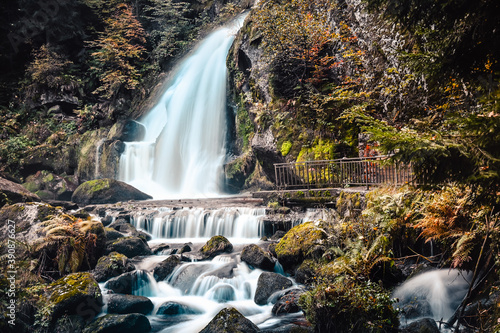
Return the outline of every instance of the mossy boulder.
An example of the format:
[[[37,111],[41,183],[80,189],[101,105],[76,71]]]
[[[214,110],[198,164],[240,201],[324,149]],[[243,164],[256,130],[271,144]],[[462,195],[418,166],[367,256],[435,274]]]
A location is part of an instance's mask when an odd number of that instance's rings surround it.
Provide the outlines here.
[[[73,176],[60,176],[46,170],[39,171],[35,174],[28,177],[23,185],[26,189],[36,194],[41,198],[45,200],[61,200],[70,201],[73,193],[77,186],[77,179]]]
[[[364,195],[358,192],[350,192],[343,190],[345,191],[341,191],[336,201],[336,209],[338,213],[341,217],[348,217],[354,219],[361,215],[362,209],[366,208],[365,199]]]
[[[302,263],[303,259],[314,257],[318,249],[317,245],[321,246],[327,238],[327,233],[314,222],[307,222],[294,227],[288,231],[275,248],[278,259],[286,270],[291,270]]]
[[[232,252],[233,246],[226,237],[218,235],[219,236],[214,236],[202,247],[200,251],[202,255],[205,259],[212,258],[220,254],[224,253],[228,253]]]
[[[154,278],[158,281],[162,281],[166,279],[181,262],[181,260],[176,256],[169,256],[168,258],[163,261],[154,268]]]
[[[271,256],[261,248],[255,244],[251,244],[242,249],[241,255],[241,260],[254,267],[257,268],[269,271],[274,271],[275,262]]]
[[[224,308],[210,321],[206,327],[198,333],[247,333],[260,332],[260,330],[255,324],[245,317],[234,308]]]
[[[299,289],[292,289],[287,292],[283,295],[279,297],[273,307],[272,312],[275,316],[284,315],[290,313],[294,313],[298,312],[302,310],[299,304],[299,300],[304,291]]]
[[[138,200],[145,200],[152,199],[152,197],[123,182],[117,180],[106,178],[108,179],[99,179],[86,182],[80,185],[73,194],[72,201],[80,205],[101,204],[116,203],[121,201]]]
[[[51,310],[51,322],[53,323],[59,318],[64,315],[77,315],[81,317],[86,321],[92,320],[100,312],[103,305],[101,291],[97,282],[90,273],[84,272],[70,274],[50,284],[47,289],[47,298],[49,306]]]
[[[255,303],[259,305],[263,305],[267,304],[269,297],[275,292],[287,289],[293,286],[293,284],[291,280],[279,274],[271,272],[263,272],[259,277],[257,282],[257,286],[254,298]]]
[[[125,238],[120,238],[114,241],[109,242],[106,246],[106,253],[117,252],[122,254],[129,258],[132,258],[136,256],[152,255],[153,254],[147,243],[144,239],[137,237],[123,237]]]
[[[103,282],[127,272],[135,270],[134,266],[125,255],[121,254],[117,252],[112,252],[108,255],[100,258],[97,263],[93,272],[95,279],[99,282]]]
[[[0,207],[8,204],[12,204],[21,202],[40,201],[40,197],[33,193],[28,190],[21,185],[6,179],[0,177]]]
[[[154,306],[152,302],[149,298],[142,296],[119,294],[114,294],[109,297],[107,309],[108,313],[120,314],[139,313],[146,315],[152,313]]]
[[[130,314],[108,314],[98,318],[84,329],[83,333],[135,333],[139,332],[144,333],[151,331],[151,326],[149,320],[145,315],[136,313]]]

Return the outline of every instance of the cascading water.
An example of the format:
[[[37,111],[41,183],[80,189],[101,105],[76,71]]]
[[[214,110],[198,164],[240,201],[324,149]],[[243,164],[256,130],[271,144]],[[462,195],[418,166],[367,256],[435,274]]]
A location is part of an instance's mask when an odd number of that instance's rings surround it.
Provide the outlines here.
[[[226,156],[225,145],[226,129],[226,57],[235,35],[241,26],[244,18],[244,15],[230,25],[219,29],[207,37],[190,56],[184,60],[175,72],[158,104],[138,121],[146,127],[145,138],[140,142],[125,142],[125,150],[120,159],[119,179],[128,183],[158,199],[177,197],[194,197],[220,195],[222,191],[223,175],[222,167]]]
[[[399,300],[396,305],[402,310],[402,324],[404,325],[425,317],[431,318],[438,322],[447,321],[453,314],[467,293],[469,275],[458,270],[452,270],[445,269],[429,271],[416,276],[408,280],[394,291],[393,297]]]

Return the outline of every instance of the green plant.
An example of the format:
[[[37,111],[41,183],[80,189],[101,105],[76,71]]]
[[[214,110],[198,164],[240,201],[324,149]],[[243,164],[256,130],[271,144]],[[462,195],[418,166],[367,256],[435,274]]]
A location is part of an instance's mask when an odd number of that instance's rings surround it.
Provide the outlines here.
[[[292,143],[289,141],[284,141],[281,147],[281,152],[282,156],[287,156],[290,151],[290,150],[292,147]]]

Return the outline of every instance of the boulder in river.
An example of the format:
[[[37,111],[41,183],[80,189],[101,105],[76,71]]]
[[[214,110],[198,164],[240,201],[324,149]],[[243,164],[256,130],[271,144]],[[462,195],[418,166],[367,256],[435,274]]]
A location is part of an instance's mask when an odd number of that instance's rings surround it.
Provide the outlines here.
[[[149,195],[142,192],[132,186],[120,181],[108,178],[103,179],[99,179],[88,181],[80,185],[74,192],[72,196],[72,201],[82,206],[93,204],[102,204],[115,203],[123,201],[136,200],[147,200],[153,198]]]
[[[187,314],[200,314],[201,312],[196,309],[195,309],[184,304],[179,303],[171,301],[169,301],[160,305],[160,306],[157,311],[156,315],[173,316]]]
[[[107,281],[104,286],[106,288],[116,293],[128,294],[132,294],[133,287],[136,277],[136,271],[124,273]]]
[[[233,251],[233,246],[226,237],[218,235],[220,236],[214,236],[202,247],[200,251],[205,259],[212,258],[223,253],[229,253]]]
[[[267,304],[269,297],[275,292],[286,289],[292,287],[293,284],[291,280],[279,274],[271,272],[263,272],[259,277],[255,294],[254,299],[255,303],[259,305],[263,305]]]
[[[20,202],[39,201],[41,200],[36,194],[32,193],[25,188],[21,185],[1,177],[0,178],[0,207],[6,204],[11,204]]]
[[[168,258],[164,260],[154,268],[154,278],[158,281],[162,281],[166,279],[181,262],[181,260],[176,256],[169,256]]]
[[[440,331],[437,326],[436,322],[431,318],[423,318],[413,322],[401,330],[402,333],[439,333]]]
[[[100,258],[93,272],[94,276],[98,282],[103,282],[127,272],[135,270],[135,268],[133,264],[129,262],[129,259],[124,255],[117,252],[112,252],[108,255]]]
[[[83,333],[135,333],[139,332],[144,333],[151,331],[151,326],[149,320],[145,315],[136,313],[130,314],[108,314],[97,319],[84,329]]]
[[[149,298],[142,296],[131,295],[121,294],[114,294],[109,297],[108,304],[108,313],[123,314],[136,313],[140,313],[145,315],[150,314],[153,310],[154,306],[152,302]]]
[[[272,257],[260,247],[254,244],[250,244],[244,248],[241,253],[241,260],[252,266],[263,270],[272,271],[274,270],[275,263]]]
[[[224,308],[212,319],[204,329],[198,333],[247,333],[260,332],[260,330],[255,324],[245,317],[234,308]]]
[[[117,252],[122,254],[130,258],[137,256],[152,255],[152,252],[147,243],[142,239],[138,237],[124,237],[108,243],[106,246],[106,253]]]

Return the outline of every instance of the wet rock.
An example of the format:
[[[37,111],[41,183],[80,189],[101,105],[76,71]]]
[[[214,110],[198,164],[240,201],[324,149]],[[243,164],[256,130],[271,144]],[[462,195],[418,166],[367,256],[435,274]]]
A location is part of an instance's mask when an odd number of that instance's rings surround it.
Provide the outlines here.
[[[225,184],[228,192],[233,193],[237,193],[241,191],[244,187],[246,179],[250,176],[255,167],[255,159],[252,153],[245,153],[231,161],[224,166],[225,180]]]
[[[218,313],[200,333],[237,333],[245,333],[260,332],[260,329],[256,325],[246,318],[234,308],[225,308]]]
[[[299,297],[305,292],[302,290],[295,289],[286,292],[283,296],[279,297],[277,301],[274,305],[272,311],[273,315],[281,315],[289,313],[293,313],[301,311],[301,307],[299,305]]]
[[[424,318],[415,321],[410,324],[402,329],[401,332],[404,333],[438,333],[440,332],[435,321],[431,318]]]
[[[152,313],[154,306],[150,299],[146,297],[140,296],[121,294],[116,294],[110,296],[107,309],[108,313],[120,314],[139,313],[146,315]]]
[[[136,228],[124,219],[119,217],[116,221],[108,225],[108,227],[114,229],[118,231],[126,236],[132,236],[141,238],[147,241],[151,240],[152,237],[148,234],[142,231],[137,230]]]
[[[284,237],[286,233],[285,231],[279,230],[275,232],[273,236],[271,236],[270,240],[275,240],[277,241]]]
[[[126,237],[125,235],[119,232],[112,228],[106,227],[105,230],[106,238],[108,242],[116,240],[120,238],[122,238]]]
[[[151,331],[151,326],[147,317],[142,314],[135,313],[131,314],[108,314],[102,317],[100,317],[84,329],[83,333],[128,333],[147,332]]]
[[[12,204],[20,202],[40,201],[41,200],[36,194],[32,193],[25,188],[21,185],[6,179],[0,177],[0,207],[1,207],[7,204]]]
[[[50,284],[47,291],[48,295],[48,301],[51,306],[51,322],[53,323],[59,318],[64,315],[77,315],[81,317],[86,321],[92,320],[101,310],[103,304],[101,291],[97,282],[90,273],[72,273]]]
[[[211,264],[207,263],[206,265],[194,264],[189,264],[183,265],[175,275],[173,276],[171,282],[169,279],[169,282],[172,286],[181,290],[182,292],[187,293],[192,287],[197,278],[211,268]]]
[[[106,253],[108,254],[112,252],[117,252],[122,254],[128,257],[128,258],[132,258],[136,256],[151,255],[153,254],[147,243],[142,239],[138,237],[126,237],[124,238],[120,238],[114,241],[110,242],[106,245]]]
[[[110,290],[115,293],[128,294],[132,294],[133,288],[134,283],[136,279],[136,271],[124,273],[116,277],[109,280],[105,283],[104,287]]]
[[[267,304],[269,298],[274,292],[282,290],[289,288],[293,285],[292,281],[285,277],[279,274],[270,272],[263,272],[259,277],[255,294],[254,299],[255,303],[259,305],[263,305]]]
[[[169,244],[161,243],[159,244],[155,244],[151,246],[151,248],[154,254],[160,254],[164,251],[170,249],[170,245]]]
[[[136,270],[133,264],[129,262],[128,258],[124,255],[117,252],[112,252],[108,255],[100,258],[95,268],[93,273],[95,278],[98,282],[103,282],[108,280],[111,278],[116,277],[124,273]]]
[[[162,281],[166,279],[174,270],[181,262],[179,258],[176,256],[170,256],[155,267],[153,272],[154,276],[154,278],[158,281]]]
[[[152,197],[123,182],[108,178],[104,179],[99,179],[85,182],[78,187],[74,192],[72,197],[72,201],[83,206],[91,204],[98,204],[115,203],[123,201],[136,200],[145,200],[152,199]]]
[[[146,129],[143,125],[136,121],[132,120],[128,120],[124,121],[119,121],[114,124],[110,130],[108,134],[108,140],[118,140],[126,142],[141,141],[144,137]]]
[[[196,309],[195,309],[184,304],[179,303],[171,301],[169,301],[160,305],[156,314],[157,315],[173,316],[187,314],[200,314],[201,312]]]
[[[222,236],[214,236],[201,248],[200,252],[206,259],[215,257],[217,255],[224,253],[229,253],[233,251],[233,246],[226,237]]]
[[[275,263],[272,257],[262,249],[258,245],[252,244],[247,246],[242,250],[241,255],[241,260],[254,267],[264,270],[273,271]]]
[[[177,253],[179,254],[188,253],[186,252],[191,252],[192,250],[191,246],[188,244],[184,244],[178,251]]]

